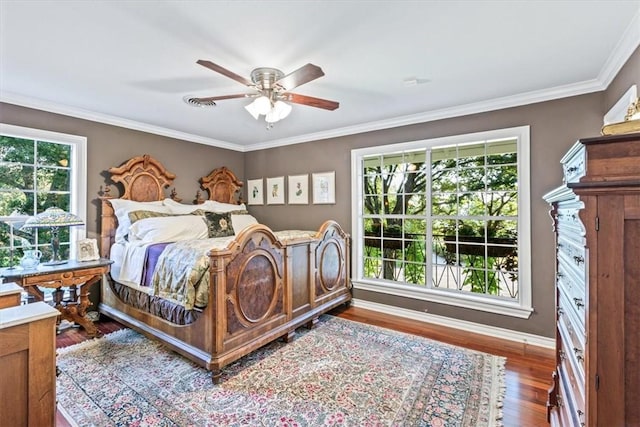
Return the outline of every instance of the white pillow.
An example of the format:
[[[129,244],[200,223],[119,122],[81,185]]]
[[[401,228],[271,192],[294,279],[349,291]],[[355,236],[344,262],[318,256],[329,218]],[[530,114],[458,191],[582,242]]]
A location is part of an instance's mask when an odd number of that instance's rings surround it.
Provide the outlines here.
[[[129,241],[140,241],[157,243],[166,242],[173,242],[183,240],[188,240],[208,238],[208,227],[203,217],[196,215],[178,215],[176,216],[147,218],[136,221],[129,229]]]
[[[211,203],[211,206],[214,212],[219,213],[223,213],[241,210],[246,210],[245,204],[235,204],[223,203],[215,201],[206,201]]]
[[[199,209],[205,211],[219,213],[223,213],[241,210],[246,210],[246,206],[243,204],[238,205],[218,202],[210,200],[207,200],[200,204],[191,205],[179,203],[172,199],[168,198],[163,201],[166,206],[170,207],[172,213],[179,214],[188,214]]]
[[[231,214],[231,219],[232,225],[235,235],[237,235],[245,228],[249,226],[255,224],[259,224],[256,218],[249,214]]]
[[[115,215],[118,221],[118,224],[115,235],[115,241],[118,243],[122,243],[126,241],[126,236],[128,235],[131,224],[128,214],[132,211],[139,210],[145,210],[166,213],[171,213],[168,206],[163,205],[162,201],[146,202],[140,202],[123,199],[111,199],[109,200],[113,207]]]
[[[165,206],[169,207],[171,213],[175,214],[184,215],[189,214],[199,209],[206,210],[201,205],[185,204],[177,202],[175,200],[167,198],[163,202]]]

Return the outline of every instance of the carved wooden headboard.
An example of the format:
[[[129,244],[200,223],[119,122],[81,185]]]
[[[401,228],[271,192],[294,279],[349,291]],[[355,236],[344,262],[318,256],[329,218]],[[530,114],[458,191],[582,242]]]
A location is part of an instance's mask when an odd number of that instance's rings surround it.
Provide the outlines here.
[[[119,167],[113,167],[109,169],[112,180],[117,183],[121,183],[124,187],[124,192],[119,198],[140,201],[155,201],[164,199],[164,189],[168,187],[176,177],[173,173],[168,172],[161,163],[147,154],[141,156],[137,156],[129,160],[123,165]]]
[[[171,185],[176,176],[170,172],[158,161],[149,155],[145,154],[140,156],[133,157],[121,166],[108,169],[113,182],[122,184],[125,192],[118,198],[144,202],[163,200],[165,196],[165,189]],[[105,258],[109,256],[110,249],[115,240],[115,234],[117,222],[113,207],[109,201],[112,197],[110,187],[104,187],[101,206],[100,255]],[[173,198],[175,198],[175,192],[171,192]]]
[[[237,204],[239,197],[236,193],[238,193],[243,185],[243,183],[237,179],[234,173],[224,166],[219,168],[215,169],[207,176],[200,178],[200,182],[203,189],[207,190],[209,195],[209,200],[214,200],[219,202]],[[203,200],[197,197],[197,202],[201,202]]]
[[[113,167],[108,170],[113,182],[122,184],[124,191],[119,198],[145,202],[162,200],[166,198],[165,191],[173,182],[176,176],[170,172],[158,161],[146,153],[145,155],[133,157],[121,166]],[[234,173],[224,166],[213,170],[208,176],[200,178],[201,187],[209,192],[209,200],[227,203],[239,203],[237,195],[243,183],[237,179]],[[114,242],[117,220],[112,206],[109,200],[115,198],[111,193],[110,187],[106,186],[103,192],[102,199],[100,253],[102,257],[108,257],[110,249]],[[179,202],[174,190],[170,193],[171,198]],[[195,203],[203,202],[198,192]]]

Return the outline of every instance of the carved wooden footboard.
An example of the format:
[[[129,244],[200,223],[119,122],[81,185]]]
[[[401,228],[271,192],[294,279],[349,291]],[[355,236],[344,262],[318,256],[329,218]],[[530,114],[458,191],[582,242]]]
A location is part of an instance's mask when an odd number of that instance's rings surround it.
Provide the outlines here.
[[[320,315],[339,305],[351,301],[349,277],[350,259],[349,237],[335,221],[326,221],[314,235],[281,241],[266,225],[257,224],[244,229],[225,248],[209,252],[210,266],[210,286],[207,305],[193,322],[182,326],[125,303],[117,293],[114,283],[106,279],[103,284],[100,312],[162,342],[169,347],[211,371],[214,382],[220,381],[223,367],[256,349],[280,337],[290,341],[299,326],[313,327]],[[109,198],[103,198],[102,255],[108,255],[108,247],[113,240],[115,221]],[[127,162],[135,165],[135,171],[150,176],[142,165],[149,165],[164,170],[155,160],[140,156],[140,161]],[[131,171],[122,167],[117,169],[118,175],[127,174]],[[158,180],[160,199],[165,180]],[[136,201],[136,192],[128,191],[129,197]],[[219,169],[217,173],[233,174],[226,169]],[[137,181],[132,178],[127,178],[124,183]],[[228,181],[237,182],[234,175]]]

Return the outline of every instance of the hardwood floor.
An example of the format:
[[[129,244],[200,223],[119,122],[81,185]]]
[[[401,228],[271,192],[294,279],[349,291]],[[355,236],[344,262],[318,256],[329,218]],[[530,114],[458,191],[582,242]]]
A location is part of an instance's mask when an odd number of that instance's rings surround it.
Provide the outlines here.
[[[547,391],[551,383],[551,375],[554,365],[554,350],[537,347],[494,338],[406,319],[355,307],[335,309],[331,314],[347,319],[384,327],[429,338],[472,349],[506,357],[506,394],[503,407],[503,421],[505,427],[525,427],[548,426],[546,419],[546,407]],[[83,329],[71,328],[60,333],[57,338],[57,348],[64,347],[84,341],[87,337]],[[100,332],[106,334],[122,328],[123,326],[102,316],[97,325]],[[71,427],[69,423],[58,410],[57,427]]]

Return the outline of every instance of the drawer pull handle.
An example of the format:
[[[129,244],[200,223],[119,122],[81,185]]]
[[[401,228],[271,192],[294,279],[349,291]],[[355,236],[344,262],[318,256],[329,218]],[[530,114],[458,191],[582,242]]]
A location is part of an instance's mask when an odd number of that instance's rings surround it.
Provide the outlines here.
[[[583,362],[584,360],[583,354],[582,350],[579,349],[575,347],[573,349],[577,359],[578,359],[579,362]]]
[[[579,265],[584,262],[584,258],[580,256],[574,256],[574,260],[577,265]]]
[[[571,173],[576,172],[579,168],[576,166],[572,166],[567,169],[567,173]]]
[[[558,316],[562,316],[560,315],[564,314],[564,311],[560,306],[559,308],[558,306],[557,311]]]
[[[575,305],[579,308],[584,307],[584,304],[582,298],[578,298],[577,297],[573,298]]]

